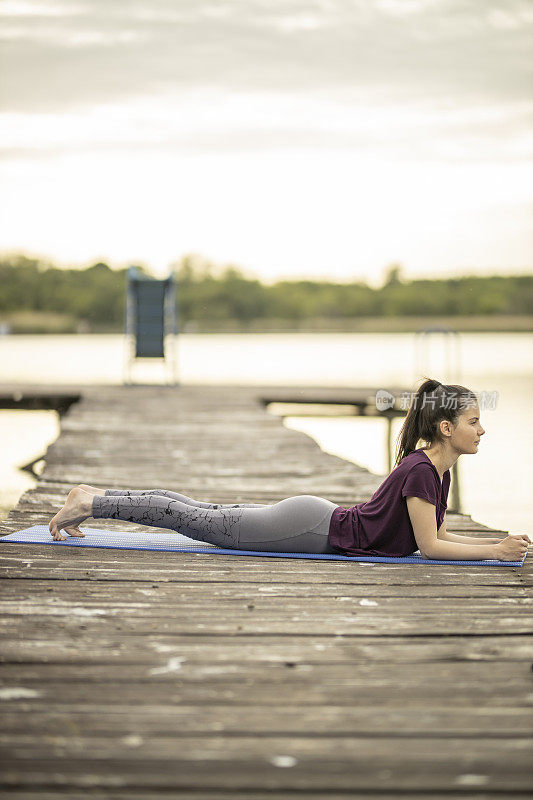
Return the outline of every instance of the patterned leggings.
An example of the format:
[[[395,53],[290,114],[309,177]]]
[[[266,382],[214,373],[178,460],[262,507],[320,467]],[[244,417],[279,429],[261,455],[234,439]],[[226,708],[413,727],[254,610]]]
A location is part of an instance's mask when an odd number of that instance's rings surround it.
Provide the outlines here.
[[[105,496],[95,495],[92,506],[92,517],[118,519],[156,527],[172,529],[190,538],[225,548],[322,554],[335,552],[328,543],[329,525],[332,513],[337,506],[328,500],[312,495],[301,495],[290,497],[273,504],[213,504],[192,499],[184,495],[161,489],[135,491],[131,490],[106,490]]]

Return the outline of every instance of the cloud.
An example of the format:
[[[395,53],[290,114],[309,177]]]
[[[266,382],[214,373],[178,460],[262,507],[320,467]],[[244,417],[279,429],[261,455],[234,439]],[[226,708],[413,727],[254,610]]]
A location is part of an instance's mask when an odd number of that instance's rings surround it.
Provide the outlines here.
[[[276,4],[262,0],[186,0],[177,4],[171,0],[151,0],[150,4],[134,0],[94,0],[90,3],[62,0],[44,3],[10,0],[2,6],[3,108],[8,111],[62,111],[160,93],[207,87],[226,92],[339,92],[363,89],[391,99],[450,99],[461,106],[476,99],[488,103],[529,99],[532,73],[533,17],[530,3],[519,0],[446,0],[354,0],[289,0]]]
[[[375,5],[378,11],[387,14],[395,16],[403,16],[423,13],[440,4],[442,4],[443,0],[376,0]]]
[[[56,3],[36,2],[36,0],[4,0],[0,6],[0,17],[9,18],[46,17],[60,17],[64,15],[65,11],[64,3]],[[78,6],[78,13],[82,13],[84,7]]]
[[[230,93],[222,95],[214,90],[196,90],[173,96],[141,98],[116,105],[94,107],[60,114],[46,113],[6,113],[0,116],[0,150],[5,158],[87,155],[91,153],[144,154],[153,151],[159,154],[264,152],[271,150],[355,151],[385,158],[461,161],[515,160],[533,156],[533,101],[511,104],[503,112],[500,105],[473,105],[467,108],[457,108],[452,104],[428,107],[425,103],[380,104],[365,94],[332,96],[325,92],[309,96],[278,93]]]

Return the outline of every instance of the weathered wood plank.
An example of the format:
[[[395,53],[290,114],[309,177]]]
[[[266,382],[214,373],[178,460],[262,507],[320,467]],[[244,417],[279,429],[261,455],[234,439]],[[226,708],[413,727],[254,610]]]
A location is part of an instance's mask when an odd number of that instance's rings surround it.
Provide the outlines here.
[[[133,601],[86,602],[81,605],[68,600],[22,600],[2,603],[8,636],[10,628],[7,624],[10,616],[17,630],[23,630],[26,636],[33,634],[42,635],[60,625],[67,631],[87,618],[87,630],[99,631],[112,624],[126,633],[145,634],[156,628],[169,634],[190,633],[199,631],[225,633],[240,631],[249,633],[310,634],[358,636],[375,633],[384,635],[477,634],[505,633],[510,627],[515,634],[533,635],[533,619],[530,600],[513,597],[514,605],[484,598],[465,609],[462,601],[447,600],[448,614],[442,616],[442,604],[439,600],[426,598],[423,613],[417,600],[404,601],[394,598],[340,603],[324,598],[311,610],[307,600],[294,601],[276,596],[262,599],[192,601],[189,597],[183,606],[179,604],[156,605],[148,598]]]
[[[184,789],[230,787],[240,793],[259,786],[272,791],[358,791],[392,790],[403,792],[456,789],[489,787],[494,792],[528,791],[531,787],[530,767],[524,756],[530,752],[531,740],[527,738],[497,741],[462,738],[445,739],[417,738],[332,737],[317,735],[302,737],[258,737],[249,736],[181,737],[177,734],[144,740],[133,731],[126,739],[108,740],[71,735],[66,731],[61,735],[46,737],[36,743],[29,736],[7,745],[1,754],[9,763],[7,774],[10,781],[25,784],[52,784],[88,785],[85,775],[90,774],[92,786],[130,786],[144,788],[173,787],[177,790]],[[501,759],[508,767],[501,771]]]
[[[447,664],[445,672],[451,679],[461,680],[464,672],[477,674],[478,665],[483,676],[483,662],[490,662],[496,682],[500,662],[510,665],[509,678],[515,673],[513,662],[520,662],[519,675],[523,674],[524,662],[531,661],[533,644],[521,636],[405,637],[350,637],[248,635],[241,633],[228,636],[202,633],[176,637],[162,632],[136,638],[126,637],[118,638],[114,631],[110,631],[89,647],[80,648],[79,657],[65,658],[64,654],[75,650],[76,641],[69,637],[69,641],[60,638],[61,632],[57,631],[54,639],[33,643],[28,649],[29,657],[10,660],[5,653],[2,659],[2,675],[11,675],[10,663],[15,665],[16,674],[34,676],[37,668],[36,651],[42,650],[43,677],[52,673],[57,663],[68,672],[70,664],[74,675],[87,664],[86,678],[94,667],[94,676],[100,675],[99,664],[112,676],[115,667],[119,670],[121,665],[150,664],[157,667],[175,655],[190,662],[216,664],[257,662],[279,664],[290,669],[301,664],[328,664],[357,666],[357,675],[366,668],[375,669],[377,674],[391,665],[400,675],[398,685],[412,673],[407,669],[398,669],[398,665],[430,663],[429,676],[440,675],[440,664]],[[418,669],[416,675],[421,684],[425,682],[425,671]],[[117,644],[122,652],[123,661],[116,659]],[[85,630],[85,623],[80,623],[80,632]],[[527,674],[531,664],[525,663]]]
[[[187,654],[189,647],[197,661],[205,652],[205,658],[218,661],[217,654],[223,659],[227,648],[231,648],[229,659],[246,658],[247,651],[256,654],[256,658],[266,658],[265,653],[271,654],[273,660],[282,660],[297,664],[307,660],[316,661],[322,652],[326,661],[331,658],[334,663],[332,674],[336,674],[336,665],[344,662],[347,656],[353,664],[370,663],[395,663],[399,669],[401,664],[450,662],[449,680],[446,685],[449,694],[452,682],[455,690],[454,670],[459,662],[506,661],[530,661],[533,657],[533,645],[531,638],[519,635],[481,636],[379,636],[315,635],[263,633],[236,631],[229,633],[208,633],[204,632],[172,634],[159,631],[141,636],[122,635],[122,630],[115,628],[99,634],[93,639],[86,634],[88,621],[79,622],[79,637],[70,631],[68,637],[63,635],[59,622],[53,639],[50,635],[44,638],[24,636],[17,640],[5,641],[2,646],[1,662],[44,664],[56,663],[73,664],[126,664],[136,663],[141,656],[152,663],[154,652],[171,655],[153,662],[156,667],[163,665],[174,655]],[[341,649],[346,656],[340,655],[337,648]]]
[[[321,720],[330,719],[337,733],[347,725],[352,727],[354,710],[374,708],[375,714],[365,723],[368,730],[394,731],[401,737],[403,729],[387,728],[388,713],[394,711],[394,717],[406,713],[405,729],[425,725],[434,713],[445,714],[449,731],[479,730],[481,736],[497,737],[504,734],[504,721],[511,726],[505,735],[512,736],[521,724],[525,725],[524,733],[531,733],[533,710],[529,664],[523,662],[460,663],[453,668],[454,694],[449,698],[450,665],[435,663],[430,670],[404,668],[399,678],[397,666],[384,662],[373,665],[341,658],[335,665],[335,681],[331,680],[332,664],[312,659],[290,661],[286,653],[277,661],[269,660],[266,651],[241,664],[236,646],[226,659],[209,660],[191,647],[189,652],[176,646],[163,653],[142,649],[137,660],[132,650],[121,663],[62,663],[58,657],[39,670],[37,664],[4,664],[1,668],[1,697],[4,721],[13,713],[21,729],[27,731],[36,713],[52,718],[59,714],[115,712],[145,715],[160,707],[199,707],[230,719],[233,705],[263,708],[263,714],[256,723],[271,730],[283,730],[283,714],[291,712],[292,724],[297,725],[297,717],[322,707]],[[498,715],[503,727],[479,729],[489,712]],[[110,723],[103,717],[99,722],[110,732]],[[440,724],[432,730],[442,732]],[[249,731],[254,729],[250,718]]]
[[[86,737],[98,736],[108,740],[125,735],[134,729],[141,738],[166,735],[171,731],[179,732],[180,736],[211,736],[223,734],[263,736],[267,734],[288,736],[297,735],[304,729],[313,730],[319,717],[321,735],[342,736],[391,735],[391,730],[397,729],[399,738],[406,736],[427,736],[437,739],[459,736],[480,739],[499,739],[531,736],[532,709],[480,708],[474,705],[458,708],[429,707],[427,703],[410,704],[408,709],[391,707],[373,702],[363,706],[329,705],[325,709],[322,703],[288,706],[286,702],[281,706],[247,704],[245,712],[231,704],[201,706],[197,703],[159,703],[133,710],[129,704],[118,706],[99,697],[101,701],[81,704],[71,699],[66,710],[32,706],[31,714],[23,720],[18,710],[4,710],[0,747],[21,737],[53,735],[68,730],[74,730]],[[143,684],[137,688],[144,692],[150,686]]]
[[[59,585],[69,580],[86,580],[92,583],[114,582],[126,580],[142,584],[153,582],[166,583],[197,583],[223,581],[226,577],[228,584],[246,582],[268,586],[281,580],[291,583],[293,579],[296,584],[328,585],[327,573],[319,573],[316,578],[297,576],[297,568],[287,569],[280,562],[286,563],[288,559],[268,558],[270,580],[266,574],[265,559],[248,559],[249,566],[243,566],[239,571],[231,569],[234,561],[244,561],[247,557],[228,557],[224,565],[214,569],[211,565],[208,554],[198,554],[198,561],[174,568],[163,562],[159,565],[152,562],[146,565],[142,561],[123,565],[120,558],[100,564],[94,561],[87,561],[77,564],[68,562],[63,566],[56,564],[49,566],[32,563],[32,559],[16,557],[16,561],[3,562],[2,570],[3,576],[20,579],[45,581],[51,586]],[[374,587],[379,596],[378,580],[392,587],[405,586],[407,591],[415,592],[424,587],[433,587],[433,595],[437,595],[442,589],[444,599],[450,587],[479,586],[492,588],[496,591],[518,591],[532,584],[527,575],[510,577],[506,582],[501,579],[501,571],[496,568],[473,568],[470,572],[466,566],[450,574],[448,566],[430,567],[431,574],[423,574],[421,568],[413,566],[411,572],[407,572],[410,565],[379,565],[379,570],[370,570],[378,564],[365,563],[364,570],[357,573],[349,572],[336,577],[332,587],[333,591],[352,586]],[[290,559],[291,562],[303,563],[301,559]],[[224,556],[216,556],[216,561],[223,560]],[[505,568],[505,572],[511,572],[511,568]],[[275,568],[275,576],[270,573]]]
[[[283,680],[269,681],[258,689],[257,698],[247,685],[241,694],[238,683],[259,682],[251,676],[223,681],[206,673],[204,681],[190,682],[174,676],[174,682],[152,684],[148,681],[112,682],[110,686],[87,684],[87,689],[71,686],[59,703],[55,704],[53,690],[63,693],[60,681],[40,687],[35,685],[6,687],[5,691],[40,695],[42,699],[40,703],[31,699],[21,699],[16,703],[2,703],[3,715],[2,729],[8,734],[8,720],[16,718],[23,734],[34,730],[37,718],[55,720],[60,714],[71,718],[87,711],[100,715],[107,735],[111,738],[116,729],[112,715],[117,707],[131,722],[148,713],[156,713],[159,707],[185,707],[190,709],[196,731],[199,727],[203,709],[209,709],[212,726],[207,732],[225,731],[228,719],[240,708],[239,731],[254,733],[256,722],[276,732],[285,732],[284,723],[279,714],[280,706],[272,703],[273,692],[279,695],[278,701],[286,710],[293,709],[288,733],[304,736],[314,729],[312,725],[303,726],[304,719],[314,716],[316,725],[318,719],[331,718],[332,730],[327,725],[323,731],[339,737],[354,714],[345,707],[358,708],[364,695],[368,717],[363,727],[355,730],[356,734],[378,732],[383,735],[403,737],[406,733],[448,737],[467,735],[482,738],[512,738],[516,735],[531,736],[531,707],[521,709],[519,699],[519,687],[511,685],[509,706],[505,701],[505,688],[496,701],[486,692],[476,693],[463,686],[458,687],[459,700],[448,704],[443,690],[434,697],[428,688],[419,697],[414,686],[406,687],[404,704],[394,701],[395,693],[387,686],[381,693],[362,684],[340,686],[343,696],[343,705],[339,705],[339,696],[327,687],[322,691],[313,690],[311,682],[284,686]],[[242,716],[242,708],[251,711],[247,725]],[[498,727],[487,727],[489,718],[498,719]],[[475,703],[487,704],[485,716],[481,713]],[[117,692],[122,698],[122,704],[116,705]],[[255,707],[261,708],[256,718],[253,711]],[[392,720],[400,727],[389,726]],[[446,713],[446,724],[442,715],[443,709]],[[104,718],[108,712],[110,716],[108,723]],[[337,717],[346,721],[341,725]]]
[[[439,581],[413,581],[402,586],[376,581],[372,583],[333,581],[322,575],[296,576],[288,575],[284,582],[281,575],[250,575],[247,570],[245,577],[239,580],[238,575],[212,571],[207,598],[204,583],[196,579],[188,580],[186,576],[167,581],[137,580],[138,586],[132,586],[132,579],[88,581],[81,587],[68,582],[60,584],[61,597],[66,603],[70,598],[73,603],[94,598],[99,602],[105,600],[116,602],[125,599],[152,597],[157,600],[158,609],[164,603],[182,603],[187,597],[204,599],[209,603],[218,598],[252,601],[256,598],[284,597],[309,599],[322,597],[341,603],[358,603],[361,599],[382,598],[400,598],[404,601],[410,598],[424,598],[437,599],[442,606],[442,597],[458,600],[480,598],[501,599],[512,606],[517,598],[532,603],[527,591],[519,581],[512,584],[516,589],[512,598],[508,596],[509,583],[487,585],[484,581],[477,584],[450,583],[446,577]],[[12,578],[2,586],[2,597],[6,600],[38,600],[53,596],[58,587],[46,577],[30,580]]]
[[[24,800],[55,800],[66,796],[70,800],[87,800],[87,796],[102,798],[111,797],[115,800],[153,800],[153,789],[146,792],[135,787],[118,788],[110,779],[107,794],[95,794],[93,776],[87,775],[77,782],[87,788],[80,790],[72,786],[58,785],[54,792],[24,789]],[[212,792],[179,790],[180,800],[236,800],[238,790],[225,791],[214,788]],[[493,792],[475,791],[475,795],[470,792],[459,792],[453,791],[453,800],[472,800],[473,795],[478,800],[493,800],[494,796]],[[399,796],[397,792],[364,792],[357,791],[357,800],[390,800],[394,797]],[[324,792],[314,790],[308,794],[315,800],[346,800],[346,792],[339,793],[328,791]],[[246,800],[271,800],[273,794],[272,790],[251,790],[245,789]],[[416,792],[417,800],[450,800],[449,792]],[[157,798],[175,800],[177,792],[172,788],[157,786]],[[275,790],[276,800],[294,800],[296,792],[289,790],[288,792]],[[531,792],[512,792],[512,800],[531,800]],[[6,794],[0,790],[0,797],[7,797],[11,800],[16,796],[11,789]],[[470,782],[466,776],[463,780],[464,784]]]
[[[58,786],[53,792],[24,790],[24,800],[57,800],[57,798],[66,797],[70,800],[87,800],[87,796],[117,800],[153,800],[153,789],[146,792],[135,787],[120,789],[110,781],[106,794],[95,794],[90,775],[84,775],[85,780],[78,782],[87,788],[79,790],[72,786]],[[245,796],[247,800],[269,800],[273,795],[272,791],[267,789],[265,791],[245,789],[243,794],[237,789],[228,792],[214,788],[212,792],[198,791],[190,792],[186,790],[180,791],[180,797],[198,800],[233,800],[237,797]],[[471,800],[475,796],[476,800],[493,800],[494,796],[492,792],[475,791],[475,795],[470,792],[459,792],[453,791],[453,800]],[[357,790],[357,800],[389,800],[398,796],[398,792],[361,792]],[[346,793],[342,791],[340,793],[328,791],[324,792],[314,790],[308,794],[315,800],[346,800]],[[416,793],[417,800],[450,800],[450,794],[446,792],[423,792]],[[157,797],[163,800],[176,800],[176,793],[174,789],[157,786]],[[295,792],[275,791],[276,800],[294,800]],[[511,795],[518,800],[531,800],[531,793],[516,791]],[[21,795],[15,794],[16,786],[4,793],[0,788],[0,797],[12,799]],[[464,784],[468,783],[468,777],[464,776]]]

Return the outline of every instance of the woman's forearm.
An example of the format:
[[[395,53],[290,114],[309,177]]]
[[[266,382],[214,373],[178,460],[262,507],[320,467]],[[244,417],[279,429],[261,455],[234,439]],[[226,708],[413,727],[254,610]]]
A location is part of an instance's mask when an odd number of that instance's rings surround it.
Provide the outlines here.
[[[447,531],[444,537],[439,540],[444,541],[449,541],[454,543],[458,543],[478,546],[481,545],[493,545],[498,543],[502,539],[496,538],[478,537],[457,535]]]
[[[437,539],[430,548],[430,552],[423,554],[426,558],[432,559],[455,560],[473,560],[496,559],[499,557],[495,551],[496,544],[488,544],[481,546],[478,544],[466,544]]]

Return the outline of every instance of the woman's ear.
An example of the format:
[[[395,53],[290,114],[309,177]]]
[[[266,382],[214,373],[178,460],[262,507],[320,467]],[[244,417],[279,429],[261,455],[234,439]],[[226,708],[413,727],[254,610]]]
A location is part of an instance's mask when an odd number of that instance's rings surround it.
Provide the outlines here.
[[[450,437],[453,433],[454,427],[449,420],[441,420],[439,426],[441,434],[446,437]]]

